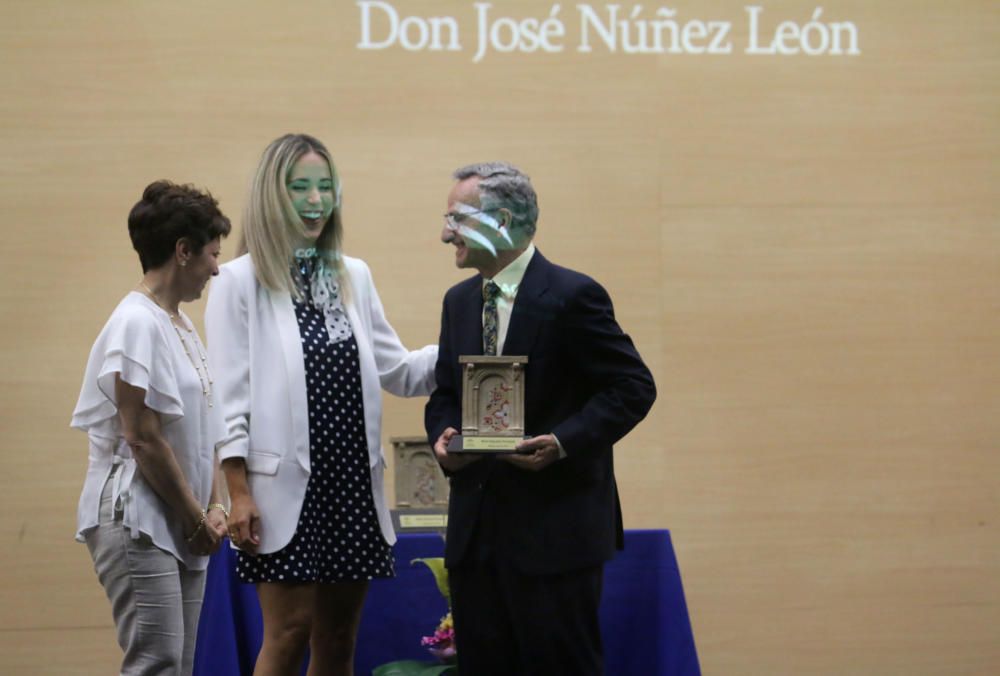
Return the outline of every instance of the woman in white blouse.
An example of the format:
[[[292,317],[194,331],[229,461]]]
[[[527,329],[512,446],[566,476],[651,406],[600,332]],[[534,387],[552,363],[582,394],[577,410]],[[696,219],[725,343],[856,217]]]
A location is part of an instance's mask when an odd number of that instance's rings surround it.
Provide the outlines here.
[[[237,573],[242,581],[256,584],[263,614],[264,638],[254,674],[297,674],[307,645],[310,650],[310,674],[351,674],[356,635],[369,579],[393,575],[391,545],[395,540],[383,489],[384,458],[381,448],[381,389],[403,396],[426,395],[433,389],[436,345],[409,352],[387,321],[368,268],[361,260],[341,255],[341,185],[329,152],[317,138],[288,134],[271,143],[262,156],[248,198],[239,250],[246,254],[223,266],[210,291],[206,319],[209,349],[228,428],[227,438],[219,453],[231,498],[230,536],[237,547]]]
[[[226,534],[225,509],[220,503],[216,445],[226,436],[203,346],[189,318],[179,310],[180,303],[196,300],[217,270],[221,239],[232,227],[212,197],[191,187],[159,180],[149,185],[128,216],[128,230],[143,270],[142,280],[117,306],[93,345],[71,425],[89,434],[89,466],[79,503],[77,539],[88,544],[99,580],[110,599],[120,647],[124,650],[121,674],[191,674],[208,558]]]

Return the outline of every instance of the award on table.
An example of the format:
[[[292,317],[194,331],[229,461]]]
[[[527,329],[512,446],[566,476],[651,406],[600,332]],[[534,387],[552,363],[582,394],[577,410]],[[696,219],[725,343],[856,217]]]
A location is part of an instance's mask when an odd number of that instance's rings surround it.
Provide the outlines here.
[[[395,487],[395,507],[390,510],[394,528],[397,533],[408,532],[437,532],[442,534],[446,531],[449,494],[449,483],[436,459],[426,436],[390,437],[394,452],[393,470]]]
[[[462,434],[453,436],[447,447],[448,452],[488,454],[514,453],[516,445],[524,438],[524,366],[527,362],[527,356],[459,356],[463,374],[462,411]]]

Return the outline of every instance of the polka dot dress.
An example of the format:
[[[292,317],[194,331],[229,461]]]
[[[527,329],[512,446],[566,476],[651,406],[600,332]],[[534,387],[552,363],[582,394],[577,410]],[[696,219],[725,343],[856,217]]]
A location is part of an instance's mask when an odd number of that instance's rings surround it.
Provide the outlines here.
[[[372,492],[363,405],[357,343],[353,335],[335,344],[329,341],[323,312],[307,301],[294,303],[304,354],[309,415],[311,472],[297,529],[290,543],[278,552],[251,557],[238,551],[237,572],[243,582],[303,582],[332,583],[394,576],[391,548],[384,540],[377,519]]]

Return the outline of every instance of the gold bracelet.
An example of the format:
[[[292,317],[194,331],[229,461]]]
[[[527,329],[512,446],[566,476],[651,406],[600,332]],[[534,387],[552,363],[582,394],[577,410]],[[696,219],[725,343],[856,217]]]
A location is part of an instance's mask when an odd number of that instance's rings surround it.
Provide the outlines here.
[[[200,520],[196,528],[192,534],[186,539],[187,543],[190,544],[198,535],[204,527],[207,517],[207,512],[204,510],[202,510],[202,515]]]
[[[214,509],[218,509],[223,512],[227,520],[230,516],[230,513],[222,503],[212,503],[207,506],[206,512],[210,511]]]

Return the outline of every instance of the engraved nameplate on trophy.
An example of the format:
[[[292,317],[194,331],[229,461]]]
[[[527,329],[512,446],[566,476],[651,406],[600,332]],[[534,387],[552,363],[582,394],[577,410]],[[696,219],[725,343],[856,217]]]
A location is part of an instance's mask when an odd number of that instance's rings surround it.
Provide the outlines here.
[[[448,452],[494,454],[515,452],[516,445],[524,438],[524,367],[528,360],[527,356],[459,356],[459,362],[462,366],[463,376],[462,407],[462,430],[449,441]]]

